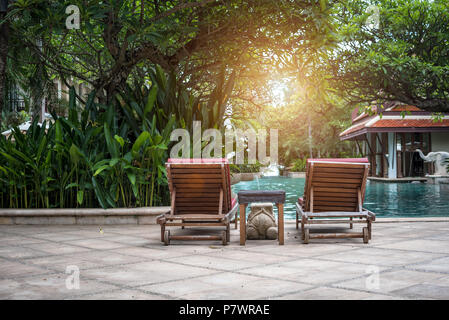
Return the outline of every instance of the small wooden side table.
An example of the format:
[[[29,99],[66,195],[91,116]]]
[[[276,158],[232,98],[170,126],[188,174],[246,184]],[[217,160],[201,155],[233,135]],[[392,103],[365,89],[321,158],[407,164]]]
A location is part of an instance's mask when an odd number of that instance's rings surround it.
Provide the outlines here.
[[[245,245],[246,241],[246,209],[247,205],[253,202],[270,202],[275,203],[278,209],[278,237],[279,245],[284,245],[284,217],[283,206],[285,202],[285,190],[243,190],[238,192],[238,200],[240,207],[240,245]]]

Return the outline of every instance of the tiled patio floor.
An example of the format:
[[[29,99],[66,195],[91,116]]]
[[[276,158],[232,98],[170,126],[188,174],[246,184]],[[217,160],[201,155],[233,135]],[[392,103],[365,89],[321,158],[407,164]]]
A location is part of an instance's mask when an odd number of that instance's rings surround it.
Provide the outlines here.
[[[136,225],[102,226],[102,233],[98,226],[0,226],[0,299],[356,299],[449,299],[449,221],[443,222],[422,222],[376,223],[373,227],[373,238],[368,245],[363,244],[361,239],[345,239],[311,240],[311,244],[303,245],[293,223],[286,223],[286,244],[279,247],[275,241],[248,241],[245,247],[239,245],[238,230],[232,229],[230,246],[222,247],[219,242],[173,242],[168,248],[159,242],[160,228],[155,225],[142,226]],[[70,289],[72,272],[66,273],[68,266],[76,266],[79,270],[79,289]]]

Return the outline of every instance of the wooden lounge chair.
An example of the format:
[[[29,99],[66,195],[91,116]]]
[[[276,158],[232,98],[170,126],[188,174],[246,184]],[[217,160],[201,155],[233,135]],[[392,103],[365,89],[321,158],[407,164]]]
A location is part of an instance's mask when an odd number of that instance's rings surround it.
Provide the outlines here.
[[[161,240],[166,245],[170,244],[170,240],[221,240],[224,246],[230,241],[230,222],[237,212],[238,206],[236,199],[231,199],[231,190],[229,165],[227,159],[169,159],[166,165],[170,193],[171,195],[171,209],[169,213],[159,216],[157,221],[161,226]],[[187,227],[211,227],[222,226],[226,228],[218,236],[207,235],[171,235],[169,230],[165,229],[170,226]],[[237,222],[235,217],[235,225],[237,228]]]
[[[358,158],[356,159],[308,159],[306,169],[306,179],[303,198],[299,198],[296,204],[296,227],[298,230],[299,218],[301,222],[302,239],[304,243],[308,243],[310,238],[363,238],[364,243],[368,243],[371,238],[371,225],[375,218],[375,214],[362,208],[365,193],[365,189],[369,166],[369,161],[365,158]],[[338,223],[348,224],[351,230],[353,227],[353,223],[364,223],[368,224],[358,233],[353,232],[349,233],[309,233],[309,227],[313,224],[336,224]]]

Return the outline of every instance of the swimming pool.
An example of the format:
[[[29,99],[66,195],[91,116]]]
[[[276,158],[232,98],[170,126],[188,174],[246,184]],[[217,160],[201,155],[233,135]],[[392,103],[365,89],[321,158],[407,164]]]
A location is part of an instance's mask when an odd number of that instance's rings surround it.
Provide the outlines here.
[[[364,207],[376,213],[377,217],[440,217],[444,216],[449,217],[449,184],[436,185],[423,183],[388,183],[368,181],[365,197]],[[295,215],[295,203],[298,197],[303,195],[305,179],[301,178],[273,177],[264,177],[251,181],[242,181],[232,186],[233,191],[237,193],[240,190],[270,190],[281,189],[286,191],[286,202],[284,206],[285,219],[294,219]]]

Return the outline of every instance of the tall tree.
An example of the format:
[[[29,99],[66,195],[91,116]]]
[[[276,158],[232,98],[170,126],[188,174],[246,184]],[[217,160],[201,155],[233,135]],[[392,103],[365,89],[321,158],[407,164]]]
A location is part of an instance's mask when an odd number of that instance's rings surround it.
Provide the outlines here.
[[[9,17],[12,30],[11,35],[19,39],[22,45],[40,57],[40,63],[64,80],[73,77],[90,84],[97,92],[98,98],[105,102],[111,101],[115,93],[123,89],[130,76],[138,68],[137,74],[145,76],[145,71],[157,64],[168,72],[175,72],[184,86],[193,90],[206,99],[233,87],[236,77],[254,69],[255,65],[266,58],[264,51],[288,50],[292,44],[306,41],[312,37],[307,33],[317,33],[326,17],[321,8],[326,1],[314,0],[277,1],[273,0],[230,1],[214,0],[190,1],[152,1],[118,0],[114,1],[78,0],[69,2],[80,7],[81,28],[68,30],[65,25],[66,16],[66,1],[37,0],[33,1],[17,0]],[[220,100],[226,99],[230,94],[224,94]],[[37,45],[38,41],[42,42],[42,48]]]
[[[8,0],[0,0],[0,116],[4,106],[5,101],[4,101],[6,93],[6,71],[8,50],[9,38],[9,21],[5,21],[5,18],[8,12],[9,2]]]
[[[348,18],[342,25],[340,34],[342,42],[330,65],[335,75],[335,85],[352,103],[371,103],[375,101],[396,100],[416,106],[422,109],[436,112],[449,111],[449,3],[445,0],[376,0],[369,1],[360,0],[349,3],[350,9],[343,18]],[[378,25],[367,23],[367,19],[375,12],[367,8],[375,5],[378,11]]]

